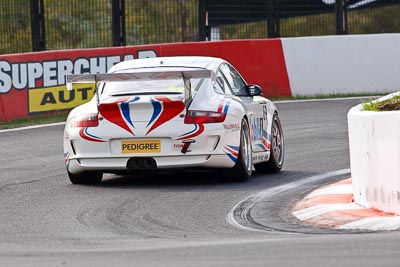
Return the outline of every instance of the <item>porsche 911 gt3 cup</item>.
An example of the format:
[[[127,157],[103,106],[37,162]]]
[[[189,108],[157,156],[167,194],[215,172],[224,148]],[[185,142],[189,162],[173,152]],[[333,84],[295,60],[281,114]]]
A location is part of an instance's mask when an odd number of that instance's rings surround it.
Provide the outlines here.
[[[155,58],[129,60],[116,64],[105,74],[67,75],[67,88],[71,89],[73,83],[96,83],[96,93],[92,100],[72,110],[67,119],[64,134],[64,153],[67,172],[71,182],[77,184],[101,183],[103,173],[124,173],[133,174],[139,171],[184,168],[218,168],[224,170],[224,174],[234,180],[246,180],[251,176],[254,165],[255,170],[262,173],[280,171],[284,160],[284,139],[281,125],[275,105],[269,100],[261,96],[261,88],[255,85],[248,85],[234,67],[223,59],[208,57],[161,57]]]

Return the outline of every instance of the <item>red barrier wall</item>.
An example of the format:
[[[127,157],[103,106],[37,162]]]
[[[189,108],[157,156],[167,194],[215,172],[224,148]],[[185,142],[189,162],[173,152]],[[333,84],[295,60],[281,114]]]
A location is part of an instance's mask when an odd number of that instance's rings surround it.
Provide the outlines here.
[[[91,49],[56,51],[7,55],[0,56],[0,121],[5,121],[21,117],[25,117],[44,112],[69,109],[88,100],[93,93],[92,88],[79,88],[72,92],[68,92],[64,89],[65,79],[65,74],[76,73],[96,73],[105,72],[114,64],[126,59],[160,56],[175,56],[184,55],[213,56],[225,59],[233,64],[249,83],[261,85],[265,96],[290,96],[291,92],[280,38],[272,40],[246,40],[151,45]]]

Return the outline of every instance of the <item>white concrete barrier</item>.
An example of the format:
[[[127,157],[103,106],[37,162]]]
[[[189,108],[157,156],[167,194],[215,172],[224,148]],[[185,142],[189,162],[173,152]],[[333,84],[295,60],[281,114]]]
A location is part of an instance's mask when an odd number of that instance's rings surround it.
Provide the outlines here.
[[[361,104],[352,108],[348,114],[348,123],[350,155],[351,174],[353,185],[354,200],[358,204],[367,208],[372,208],[390,213],[400,214],[400,111],[390,111],[382,112],[364,111]],[[395,95],[400,95],[400,92],[376,100],[381,101]]]
[[[312,37],[290,38],[282,38],[282,43],[284,54],[292,95],[297,96],[304,96],[338,94],[359,94],[392,93],[400,90],[400,34],[375,34],[373,35],[359,35]]]

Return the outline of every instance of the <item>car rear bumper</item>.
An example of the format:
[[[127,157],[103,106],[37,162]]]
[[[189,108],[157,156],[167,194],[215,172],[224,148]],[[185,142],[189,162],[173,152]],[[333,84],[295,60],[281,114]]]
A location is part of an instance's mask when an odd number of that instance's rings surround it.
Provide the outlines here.
[[[147,158],[154,159],[156,165],[156,169],[190,168],[193,167],[222,168],[230,168],[235,165],[235,161],[230,158],[224,153],[223,154],[201,155],[184,155],[174,156],[138,157],[141,158]],[[94,158],[88,157],[83,158],[69,158],[67,164],[67,168],[70,173],[80,173],[86,171],[96,171],[109,172],[111,173],[121,171],[129,171],[128,161],[134,157],[98,157]]]

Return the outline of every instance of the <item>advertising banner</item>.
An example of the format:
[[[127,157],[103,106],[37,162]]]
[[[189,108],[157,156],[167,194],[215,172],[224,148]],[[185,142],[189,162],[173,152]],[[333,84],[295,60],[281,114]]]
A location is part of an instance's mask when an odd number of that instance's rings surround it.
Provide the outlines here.
[[[280,39],[273,40],[255,40],[208,42],[169,44],[104,48],[56,51],[6,55],[0,56],[0,122],[22,117],[28,117],[36,114],[67,110],[90,100],[94,93],[94,85],[82,84],[74,85],[72,92],[65,89],[65,75],[71,74],[98,73],[106,73],[109,68],[120,61],[141,58],[167,56],[213,56],[225,59],[232,63],[242,74],[248,83],[257,84],[262,87],[265,96],[291,96],[289,83]]]

